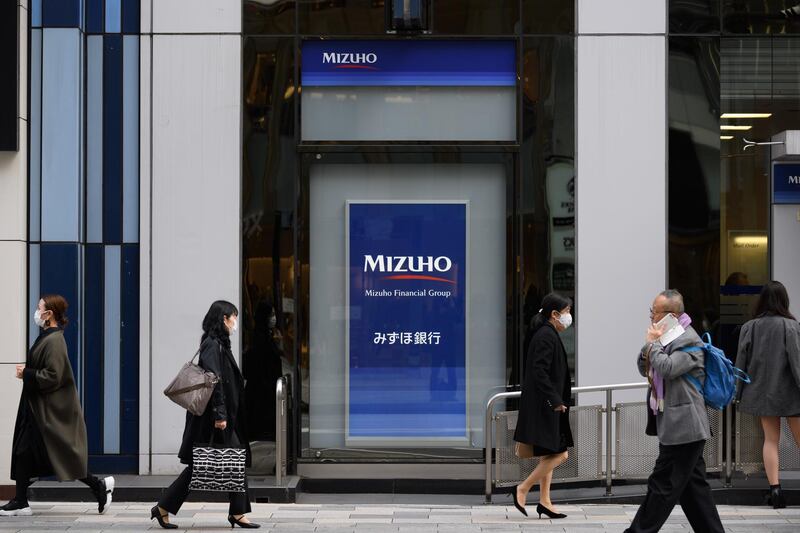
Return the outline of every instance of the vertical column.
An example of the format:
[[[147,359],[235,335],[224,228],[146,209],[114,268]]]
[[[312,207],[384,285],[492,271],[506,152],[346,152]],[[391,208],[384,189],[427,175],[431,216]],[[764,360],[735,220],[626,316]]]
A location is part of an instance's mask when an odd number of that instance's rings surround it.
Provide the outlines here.
[[[28,25],[29,15],[28,2],[11,0],[14,5],[3,11],[16,13],[20,72],[18,92],[18,112],[16,118],[19,134],[18,151],[0,151],[0,311],[4,318],[0,323],[0,400],[5,406],[17,405],[21,389],[21,382],[15,378],[15,364],[24,363],[26,350],[26,330],[29,307],[26,296],[28,227],[27,220],[27,180],[28,134],[29,123],[27,94],[28,88],[26,69],[28,53]],[[10,457],[12,430],[0,431],[0,456]],[[16,415],[16,408],[6,408],[0,415],[0,427],[13,428]],[[0,463],[0,485],[11,484],[8,460]]]
[[[142,232],[151,232],[150,250],[142,249],[142,258],[150,256],[150,285],[142,320],[150,323],[150,336],[140,355],[150,367],[150,397],[152,417],[152,474],[173,473],[179,469],[177,454],[185,414],[160,393],[198,346],[203,316],[214,299],[225,299],[240,305],[240,208],[241,2],[237,0],[210,0],[200,3],[190,0],[176,0],[168,2],[146,2],[141,14],[151,13],[151,20],[141,20],[144,28],[152,22],[151,109],[142,108],[142,125],[148,120],[144,115],[152,112],[149,135],[142,134],[142,144],[151,144],[150,160],[141,164],[152,168],[150,198],[142,197],[140,212],[144,222]],[[236,353],[239,340],[232,338]]]
[[[666,186],[666,9],[663,0],[579,0],[578,11],[576,237],[578,242],[577,267],[577,309],[580,319],[577,335],[577,380],[579,385],[641,381],[633,359],[642,344],[649,305],[656,294],[666,287]],[[628,398],[642,399],[642,391],[615,394],[614,402]],[[585,396],[580,402],[600,402],[603,398]],[[625,324],[618,325],[620,313],[625,313]]]

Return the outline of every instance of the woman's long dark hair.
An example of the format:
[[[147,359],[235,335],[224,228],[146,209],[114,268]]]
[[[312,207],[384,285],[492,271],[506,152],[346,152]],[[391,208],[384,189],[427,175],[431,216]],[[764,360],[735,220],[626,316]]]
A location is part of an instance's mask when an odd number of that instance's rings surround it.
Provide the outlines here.
[[[220,300],[212,303],[203,320],[202,326],[203,332],[201,339],[201,343],[210,337],[220,342],[225,348],[230,349],[231,347],[229,331],[224,322],[225,318],[233,316],[238,316],[238,311],[235,305],[227,301]]]
[[[764,286],[759,296],[754,315],[755,318],[760,318],[766,316],[779,316],[790,319],[795,320],[795,317],[789,312],[789,299],[788,294],[784,285],[777,281],[769,281]]]
[[[572,303],[571,299],[555,292],[551,292],[544,297],[541,304],[542,308],[534,317],[531,325],[531,329],[534,334],[549,321],[553,311],[560,312],[567,307],[571,307]]]

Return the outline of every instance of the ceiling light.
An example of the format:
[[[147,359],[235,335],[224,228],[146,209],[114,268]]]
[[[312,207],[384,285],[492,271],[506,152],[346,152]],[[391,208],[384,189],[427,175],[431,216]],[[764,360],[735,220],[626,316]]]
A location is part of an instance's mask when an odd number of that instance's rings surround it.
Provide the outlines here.
[[[753,125],[722,125],[721,124],[720,129],[724,131],[747,131],[751,129]]]
[[[734,139],[734,136],[730,135],[721,135],[720,138],[720,140],[730,140]]]
[[[722,119],[751,119],[770,118],[772,115],[772,113],[723,113],[721,116]]]
[[[752,236],[738,236],[734,237],[734,244],[741,246],[755,247],[764,246],[768,244],[768,237],[766,236],[750,235]]]

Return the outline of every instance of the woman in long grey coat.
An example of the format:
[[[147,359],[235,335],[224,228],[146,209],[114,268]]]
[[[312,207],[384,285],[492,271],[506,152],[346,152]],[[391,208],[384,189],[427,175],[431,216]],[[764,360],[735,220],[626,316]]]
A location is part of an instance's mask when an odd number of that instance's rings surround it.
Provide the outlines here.
[[[740,398],[739,411],[759,417],[764,434],[763,459],[770,487],[770,503],[776,508],[786,507],[785,498],[780,488],[778,447],[781,429],[781,418],[786,417],[795,440],[800,446],[800,324],[789,311],[789,299],[786,289],[780,282],[772,281],[766,284],[760,294],[753,320],[744,324],[741,331],[736,365],[751,376],[751,384],[744,384],[739,392]]]
[[[78,479],[91,489],[98,502],[98,513],[103,514],[111,503],[114,486],[114,477],[99,479],[88,472],[88,456],[86,428],[62,329],[67,325],[66,311],[68,304],[61,295],[43,296],[34,315],[35,322],[42,330],[29,352],[24,365],[17,365],[16,376],[24,382],[13,437],[11,465],[11,478],[16,481],[16,496],[0,509],[0,516],[28,516],[32,514],[27,498],[27,490],[33,478],[54,475],[61,481]]]

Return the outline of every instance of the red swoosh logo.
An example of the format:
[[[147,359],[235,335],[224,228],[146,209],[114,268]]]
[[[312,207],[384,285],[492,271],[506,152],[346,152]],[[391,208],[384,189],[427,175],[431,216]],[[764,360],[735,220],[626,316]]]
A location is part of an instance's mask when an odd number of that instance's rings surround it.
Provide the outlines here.
[[[339,65],[334,68],[341,69],[362,69],[375,70],[379,70],[378,68],[370,66],[362,65],[351,65],[347,64],[349,65]]]
[[[383,278],[389,280],[421,280],[443,282],[452,284],[456,285],[455,281],[444,278],[424,275],[394,275]]]

